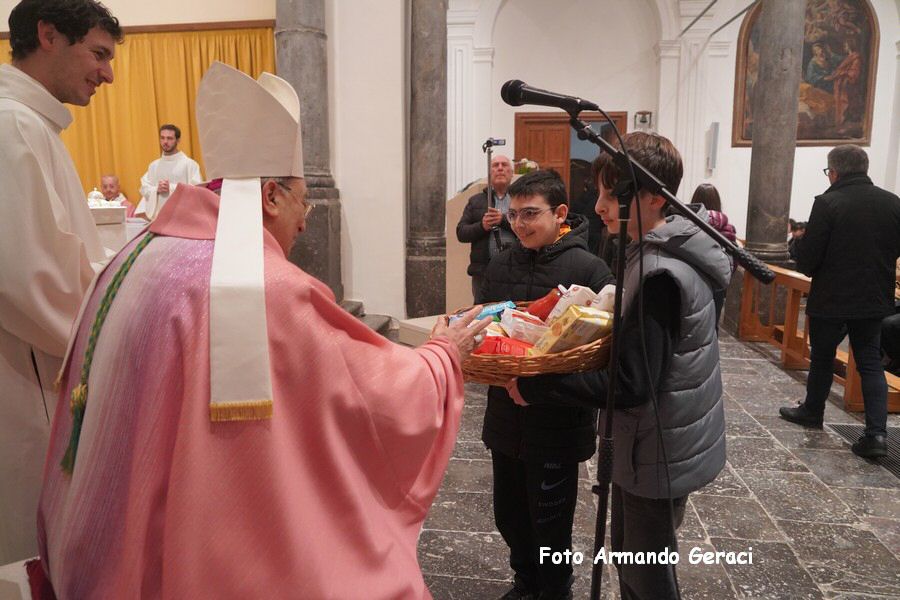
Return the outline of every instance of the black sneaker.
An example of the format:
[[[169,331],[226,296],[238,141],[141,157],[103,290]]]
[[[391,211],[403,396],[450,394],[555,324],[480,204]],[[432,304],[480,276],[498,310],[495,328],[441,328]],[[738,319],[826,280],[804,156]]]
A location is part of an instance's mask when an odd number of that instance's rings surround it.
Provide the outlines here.
[[[796,407],[780,407],[779,412],[781,418],[790,422],[812,428],[823,429],[823,416],[814,414],[806,408],[805,404],[801,404]]]
[[[530,591],[516,578],[513,587],[497,600],[536,600],[536,595]]]
[[[537,596],[536,600],[573,600],[573,593],[571,589],[567,589],[566,591],[562,592],[548,592],[544,591],[538,596]]]
[[[868,458],[875,458],[887,456],[887,443],[886,436],[882,435],[863,435],[857,442],[852,445],[851,449],[853,453],[861,457]]]
[[[526,590],[517,586],[513,586],[512,588],[499,598],[499,600],[535,600],[535,596]]]

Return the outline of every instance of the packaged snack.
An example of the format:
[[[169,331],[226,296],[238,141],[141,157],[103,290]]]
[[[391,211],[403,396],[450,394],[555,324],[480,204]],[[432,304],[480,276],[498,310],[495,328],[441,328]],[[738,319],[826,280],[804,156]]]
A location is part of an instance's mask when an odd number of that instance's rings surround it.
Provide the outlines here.
[[[484,336],[499,336],[508,337],[507,333],[501,325],[500,323],[492,322],[483,330]]]
[[[506,309],[501,316],[501,326],[507,332],[508,336],[514,339],[521,340],[534,344],[548,329],[546,325],[535,315],[514,309]]]
[[[562,295],[550,313],[546,321],[548,325],[561,316],[569,307],[574,305],[583,306],[588,306],[592,300],[596,299],[596,294],[588,287],[573,284],[567,289],[559,286],[562,291]]]
[[[603,311],[612,312],[614,307],[615,293],[616,289],[614,284],[608,284],[602,288],[595,299],[590,302],[589,306]]]
[[[499,321],[501,313],[507,308],[515,308],[515,303],[511,301],[506,301],[483,306],[482,310],[473,322],[474,323],[490,315],[495,321]],[[462,317],[468,309],[466,309],[449,316],[449,322],[451,323]]]
[[[559,288],[554,288],[545,296],[533,302],[527,307],[526,311],[544,321],[546,321],[550,313],[557,303],[562,294]]]
[[[487,336],[482,342],[473,352],[473,354],[480,355],[498,355],[521,356],[527,356],[529,351],[533,346],[532,344],[507,337],[495,336]]]
[[[571,305],[565,313],[554,321],[545,335],[534,344],[533,355],[559,352],[596,341],[612,329],[612,314],[585,306]]]

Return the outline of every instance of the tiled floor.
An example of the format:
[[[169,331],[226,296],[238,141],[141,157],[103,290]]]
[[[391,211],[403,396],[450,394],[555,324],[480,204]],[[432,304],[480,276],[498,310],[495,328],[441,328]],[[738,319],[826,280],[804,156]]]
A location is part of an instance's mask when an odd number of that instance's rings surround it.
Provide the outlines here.
[[[678,570],[683,599],[761,598],[766,599],[833,598],[843,600],[870,598],[900,598],[900,480],[878,465],[854,456],[842,438],[829,431],[810,431],[778,419],[778,406],[792,405],[804,396],[803,372],[782,372],[763,346],[740,343],[723,332],[721,342],[722,366],[726,400],[728,464],[717,480],[691,497],[679,540],[682,557]],[[435,599],[488,599],[497,597],[511,586],[506,547],[493,525],[490,458],[479,439],[485,400],[483,386],[469,385],[459,440],[442,487],[432,509],[419,542],[419,559]],[[584,464],[575,527],[574,549],[592,553],[596,499],[590,491],[596,467],[592,462]],[[688,565],[688,552],[693,549],[742,552],[752,547],[753,565]],[[824,415],[827,423],[857,423],[860,416],[844,413],[835,394]],[[590,564],[576,566],[575,598],[587,598],[590,585]],[[604,598],[618,598],[614,574],[603,578]],[[900,415],[891,415],[889,425],[900,426]]]

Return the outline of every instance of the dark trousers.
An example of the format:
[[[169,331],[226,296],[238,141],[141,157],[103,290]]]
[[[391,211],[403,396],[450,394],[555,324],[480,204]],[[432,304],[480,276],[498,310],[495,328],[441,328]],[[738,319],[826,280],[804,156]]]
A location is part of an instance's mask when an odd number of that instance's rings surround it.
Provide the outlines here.
[[[683,523],[687,496],[672,499],[674,514],[674,529],[672,525],[669,499],[651,499],[632,495],[613,483],[611,491],[611,512],[610,531],[612,552],[623,552],[642,553],[669,551],[677,551],[677,543],[673,532]],[[654,564],[615,564],[618,572],[621,600],[666,600],[676,597],[674,565]]]
[[[481,302],[480,298],[481,294],[481,290],[484,279],[484,277],[480,275],[473,275],[471,277],[472,293],[474,304],[480,304]]]
[[[900,360],[900,306],[897,306],[897,313],[882,320],[881,327],[881,345],[884,352],[891,359],[896,362]]]
[[[494,511],[496,526],[510,549],[510,564],[521,584],[534,593],[542,592],[551,598],[568,590],[573,569],[571,564],[553,565],[549,558],[539,565],[539,547],[551,547],[551,552],[561,552],[571,548],[572,532],[578,485],[578,463],[559,463],[540,461],[523,461],[492,450],[494,489]]]
[[[886,435],[887,403],[887,387],[880,354],[881,319],[834,320],[810,316],[809,321],[810,353],[810,366],[807,383],[805,407],[814,414],[820,415],[824,413],[825,403],[829,394],[833,378],[833,365],[839,343],[849,333],[850,343],[860,377],[865,409],[865,434],[870,435]]]

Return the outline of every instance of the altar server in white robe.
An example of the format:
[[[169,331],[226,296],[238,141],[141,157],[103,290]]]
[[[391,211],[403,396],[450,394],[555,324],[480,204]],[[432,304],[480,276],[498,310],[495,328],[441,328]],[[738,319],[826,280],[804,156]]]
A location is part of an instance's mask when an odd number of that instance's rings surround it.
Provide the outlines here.
[[[135,216],[150,220],[154,219],[179,183],[197,185],[203,181],[198,163],[178,149],[181,133],[180,128],[172,124],[163,124],[159,131],[159,142],[162,153],[160,158],[151,162],[146,173],[141,177],[141,200],[136,209]]]
[[[73,120],[64,103],[86,107],[98,86],[113,81],[111,63],[117,42],[123,38],[119,23],[102,4],[89,0],[22,0],[9,15],[12,65],[0,65],[0,281],[0,565],[37,554],[36,512],[50,427],[48,415],[53,415],[56,401],[53,385],[64,356],[71,327],[96,270],[112,255],[102,245],[73,162],[59,135]]]

